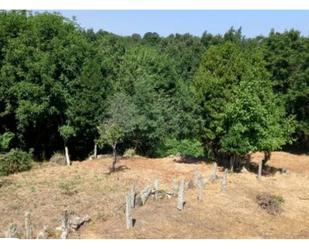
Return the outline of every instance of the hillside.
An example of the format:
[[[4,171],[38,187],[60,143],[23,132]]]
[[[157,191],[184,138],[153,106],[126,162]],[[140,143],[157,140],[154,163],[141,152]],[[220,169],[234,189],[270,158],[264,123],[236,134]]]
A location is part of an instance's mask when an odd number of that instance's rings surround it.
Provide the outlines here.
[[[248,172],[228,174],[227,193],[220,193],[220,181],[213,183],[208,182],[205,189],[203,202],[198,202],[195,188],[185,192],[186,205],[183,212],[176,210],[176,198],[157,200],[149,199],[145,205],[134,210],[133,216],[136,221],[134,228],[126,231],[125,224],[125,219],[122,206],[125,195],[133,184],[140,190],[148,184],[153,183],[156,178],[160,179],[161,188],[167,190],[171,189],[173,177],[183,177],[187,180],[193,179],[194,171],[198,167],[204,177],[208,179],[211,172],[211,164],[203,162],[189,163],[181,163],[175,158],[152,159],[140,157],[122,159],[119,164],[123,166],[122,171],[107,175],[107,169],[111,162],[111,157],[73,163],[72,167],[60,166],[48,163],[36,167],[30,171],[0,178],[1,183],[0,194],[0,227],[2,236],[10,223],[17,223],[19,227],[23,226],[25,211],[31,211],[35,235],[45,225],[49,226],[50,237],[58,236],[55,228],[60,226],[60,221],[63,210],[67,209],[81,216],[86,215],[91,216],[91,221],[81,227],[78,231],[70,233],[69,238],[309,238],[309,168],[309,156],[275,152],[270,163],[273,167],[277,165],[288,167],[290,171],[286,174],[277,173],[273,176],[263,177],[262,182],[257,181],[255,174]],[[271,215],[259,207],[256,201],[256,195],[262,192],[268,192],[283,197],[282,212],[278,215]],[[219,167],[218,176],[223,174]],[[252,158],[257,158],[261,155],[257,154]]]

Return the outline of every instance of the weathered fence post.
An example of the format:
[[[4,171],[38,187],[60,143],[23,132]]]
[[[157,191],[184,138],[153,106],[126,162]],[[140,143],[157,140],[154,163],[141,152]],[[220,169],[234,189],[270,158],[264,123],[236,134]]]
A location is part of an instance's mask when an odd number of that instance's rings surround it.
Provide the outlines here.
[[[199,178],[201,177],[201,173],[199,169],[200,168],[196,168],[194,174],[194,178],[193,183],[196,188],[198,185]]]
[[[217,179],[217,164],[215,161],[213,164],[213,168],[212,173],[210,177],[210,181],[213,182]]]
[[[156,200],[160,199],[159,198],[160,182],[159,179],[156,179],[154,183],[155,197]]]
[[[135,208],[135,199],[136,193],[135,186],[134,184],[131,188],[131,190],[129,194],[130,196],[131,204],[131,208]]]
[[[25,215],[25,239],[32,239],[32,230],[31,217],[30,212],[26,212]]]
[[[180,181],[178,194],[178,198],[177,209],[181,211],[183,210],[184,206],[184,194],[185,186],[184,179],[181,179]]]
[[[140,192],[140,196],[142,204],[143,205],[145,204],[152,192],[153,188],[151,185],[149,186],[148,186]]]
[[[176,177],[173,177],[172,186],[172,193],[174,197],[176,197],[178,193],[178,187],[179,187]]]
[[[259,163],[258,168],[258,174],[257,179],[260,180],[261,180],[262,172],[262,167],[263,163],[262,165],[262,159]]]
[[[129,229],[133,227],[132,209],[131,207],[132,199],[131,201],[131,196],[130,194],[126,196],[126,228]]]
[[[203,191],[205,183],[203,178],[204,177],[200,176],[197,181],[197,188],[198,194],[197,199],[200,201],[204,200],[203,199]]]
[[[222,178],[221,187],[221,192],[226,192],[227,186],[227,177],[228,171],[229,170],[225,169],[224,174]]]
[[[61,226],[61,233],[60,238],[63,239],[67,239],[69,232],[69,215],[67,210],[65,210],[63,214],[62,220],[61,223],[62,223]]]

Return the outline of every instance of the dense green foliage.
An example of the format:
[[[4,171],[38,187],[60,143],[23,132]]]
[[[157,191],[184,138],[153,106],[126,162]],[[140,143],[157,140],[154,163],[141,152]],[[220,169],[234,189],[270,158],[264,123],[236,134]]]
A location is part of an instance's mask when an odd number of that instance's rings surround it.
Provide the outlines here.
[[[32,157],[29,153],[22,151],[18,149],[13,149],[9,152],[5,154],[0,154],[0,176],[4,176],[15,173],[28,170],[31,169],[32,165]]]
[[[118,36],[101,30],[97,32],[82,29],[73,21],[56,14],[44,13],[36,14],[26,11],[0,11],[0,135],[1,150],[6,151],[16,147],[26,151],[33,149],[35,157],[39,159],[49,158],[55,151],[63,150],[64,143],[68,147],[73,158],[84,158],[92,152],[94,143],[99,143],[103,152],[116,143],[122,151],[133,147],[140,154],[154,156],[164,147],[173,152],[200,156],[202,147],[207,154],[214,155],[218,152],[245,154],[251,151],[280,149],[293,140],[292,146],[308,147],[309,127],[309,38],[302,36],[294,30],[278,33],[271,31],[270,36],[251,39],[243,37],[240,29],[236,30],[232,28],[223,35],[213,35],[206,32],[200,37],[178,34],[162,37],[155,33],[147,33],[142,37],[136,33],[131,36]]]
[[[284,107],[283,109],[279,100],[277,100],[270,83],[266,81],[243,81],[233,87],[230,101],[225,105],[223,113],[223,134],[220,140],[221,150],[232,154],[243,155],[251,151],[272,151],[280,148],[284,145],[291,142],[290,134],[294,131],[294,124],[292,120],[285,117]]]
[[[169,139],[161,146],[157,148],[156,154],[157,156],[162,157],[173,155],[175,156],[178,155],[185,157],[187,156],[190,157],[190,156],[198,158],[204,156],[204,151],[202,143],[199,141],[194,139],[194,140],[185,139],[178,141],[180,140],[173,139]]]

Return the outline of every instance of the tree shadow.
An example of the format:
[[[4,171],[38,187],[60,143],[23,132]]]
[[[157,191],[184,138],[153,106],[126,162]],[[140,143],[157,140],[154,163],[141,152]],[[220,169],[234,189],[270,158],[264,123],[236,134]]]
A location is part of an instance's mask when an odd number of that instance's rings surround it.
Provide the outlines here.
[[[241,160],[239,160],[234,166],[233,172],[236,173],[241,173],[244,167],[247,171],[248,171],[252,173],[258,174],[258,167],[259,167],[258,163],[254,162],[251,161],[251,155],[249,154],[239,159]],[[277,173],[277,172],[282,173],[286,173],[287,169],[279,167],[273,167],[267,164],[267,163],[263,166],[262,171],[262,175],[265,176],[271,176]],[[226,168],[231,170],[230,159],[228,156],[220,155],[216,160],[219,166],[223,167],[223,171]]]
[[[209,162],[211,161],[205,158],[198,158],[190,156],[181,156],[180,159],[174,159],[173,161],[177,163],[192,164],[198,164],[202,162]]]
[[[118,167],[117,165],[115,169],[113,169],[110,167],[109,166],[109,171],[105,174],[110,175],[111,175],[111,174],[123,171],[130,170],[130,168],[125,165],[119,165]]]
[[[278,167],[273,167],[266,164],[262,169],[262,176],[272,176],[276,174],[278,172],[282,174],[287,172],[287,169]],[[251,162],[247,164],[245,168],[250,172],[253,173],[258,174],[258,163]]]

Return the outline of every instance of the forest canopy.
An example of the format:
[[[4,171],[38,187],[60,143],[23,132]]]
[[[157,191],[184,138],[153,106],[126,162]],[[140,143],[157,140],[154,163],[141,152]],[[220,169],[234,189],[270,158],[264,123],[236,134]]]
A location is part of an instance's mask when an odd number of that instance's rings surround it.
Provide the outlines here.
[[[302,36],[297,30],[288,30],[282,33],[271,30],[268,36],[246,38],[239,29],[232,28],[222,35],[214,35],[206,32],[200,37],[189,34],[172,34],[166,37],[150,32],[143,35],[120,36],[102,30],[96,31],[83,29],[74,21],[55,13],[34,14],[28,11],[0,11],[0,150],[5,151],[16,148],[26,151],[32,151],[37,159],[48,159],[55,151],[63,151],[64,145],[69,147],[72,159],[82,159],[90,155],[104,130],[104,126],[112,123],[115,128],[117,124],[118,148],[122,151],[132,147],[140,154],[150,156],[164,156],[167,148],[173,152],[177,148],[199,156],[203,153],[213,158],[220,153],[231,155],[241,155],[258,150],[301,149],[309,151],[309,37]],[[99,146],[103,153],[112,149],[103,143]]]

